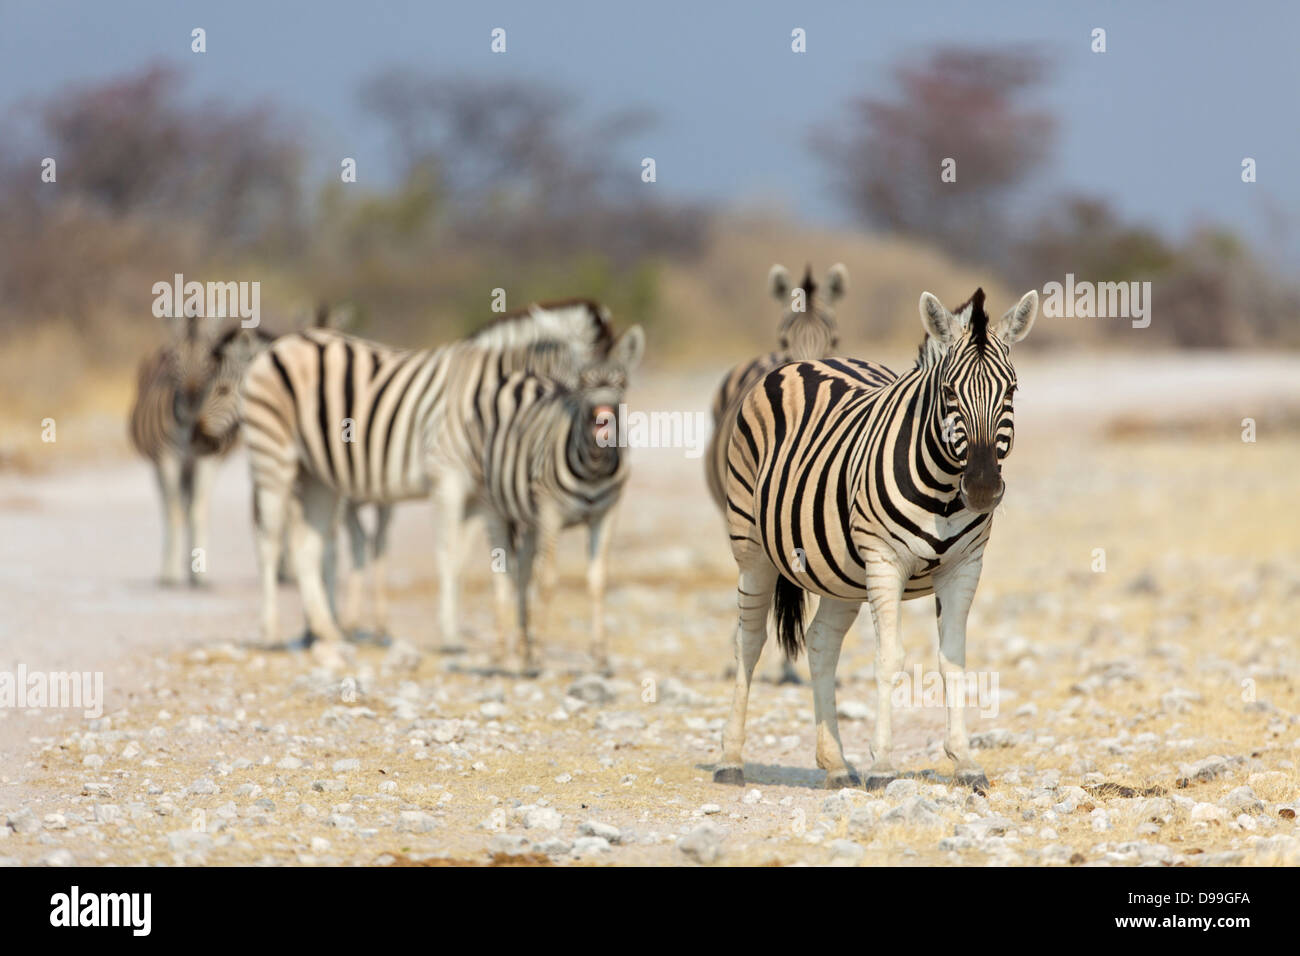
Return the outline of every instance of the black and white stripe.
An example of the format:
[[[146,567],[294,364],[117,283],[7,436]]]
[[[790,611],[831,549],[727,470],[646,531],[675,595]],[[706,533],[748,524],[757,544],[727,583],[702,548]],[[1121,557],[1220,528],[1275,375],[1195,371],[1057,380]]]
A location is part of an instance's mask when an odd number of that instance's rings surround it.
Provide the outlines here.
[[[818,739],[817,759],[833,787],[851,780],[839,741],[834,700],[834,671],[843,637],[864,599],[871,607],[878,637],[876,668],[878,706],[870,784],[882,785],[892,776],[890,690],[903,660],[897,634],[900,601],[934,593],[938,610],[941,676],[949,686],[963,678],[966,616],[977,584],[994,508],[1002,496],[1001,461],[1010,451],[1013,434],[1012,399],[1017,384],[1008,348],[1026,335],[1037,313],[1037,294],[1031,291],[997,323],[990,323],[981,289],[953,316],[928,292],[921,297],[921,319],[932,342],[923,344],[916,367],[901,377],[870,363],[835,360],[791,363],[767,375],[744,399],[728,450],[727,508],[733,552],[740,569],[736,692],[716,781],[742,781],[741,758],[749,683],[766,635],[766,614],[772,606],[782,647],[793,654],[803,643],[803,597],[808,590],[820,596],[819,608],[805,636],[813,678]],[[971,757],[961,707],[949,707],[946,746],[961,779],[979,785],[984,776]]]
[[[838,347],[838,329],[832,305],[842,299],[847,287],[847,268],[837,263],[827,271],[824,296],[813,279],[811,265],[807,266],[801,283],[793,288],[788,271],[778,263],[770,269],[768,281],[770,294],[787,307],[777,328],[778,349],[733,367],[724,377],[715,395],[712,406],[713,427],[704,458],[707,488],[725,520],[727,451],[740,405],[748,391],[769,373],[787,362],[826,358]],[[791,659],[787,656],[782,659],[779,681],[783,683],[799,683],[800,679]]]
[[[237,388],[244,369],[269,338],[256,331],[236,327],[217,336],[213,323],[193,315],[176,319],[172,340],[145,358],[138,372],[136,393],[129,417],[129,432],[134,448],[154,464],[163,506],[164,528],[162,582],[170,584],[199,580],[207,558],[209,489],[217,463],[238,441]],[[187,536],[190,560],[186,561]]]
[[[594,302],[573,300],[533,307],[506,316],[466,340],[433,350],[401,351],[328,330],[313,329],[282,337],[250,367],[242,392],[242,415],[255,491],[257,531],[263,588],[263,635],[276,641],[278,628],[274,571],[278,557],[280,529],[288,525],[298,582],[311,631],[322,640],[321,654],[335,662],[341,634],[334,605],[335,528],[343,501],[385,504],[434,494],[441,516],[438,543],[444,590],[443,614],[444,640],[450,642],[458,624],[453,593],[458,575],[460,526],[474,481],[465,468],[481,438],[476,399],[513,372],[528,370],[562,381],[575,382],[578,369],[607,352],[612,339],[607,313]]]
[[[644,350],[644,336],[639,326],[624,332],[606,358],[584,367],[574,388],[528,373],[512,375],[503,380],[492,395],[483,395],[483,439],[476,477],[481,483],[481,493],[473,504],[484,509],[493,552],[503,555],[515,586],[518,637],[525,669],[535,669],[541,661],[528,608],[528,590],[534,566],[538,567],[539,603],[544,617],[551,604],[555,580],[555,547],[560,530],[581,524],[588,532],[588,589],[591,602],[592,652],[598,669],[608,669],[604,613],[607,554],[613,511],[628,477],[626,455],[617,442],[616,411],[624,397],[629,373],[639,364]],[[498,661],[506,659],[509,594],[505,574],[496,574]]]

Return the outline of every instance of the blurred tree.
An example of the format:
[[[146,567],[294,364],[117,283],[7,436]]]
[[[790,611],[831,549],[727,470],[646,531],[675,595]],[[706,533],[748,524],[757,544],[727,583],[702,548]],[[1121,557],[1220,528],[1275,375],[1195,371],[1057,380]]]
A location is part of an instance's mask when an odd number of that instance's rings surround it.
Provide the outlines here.
[[[863,221],[875,227],[922,239],[964,258],[987,262],[998,259],[1005,213],[1003,206],[1011,189],[1025,181],[1050,150],[1055,123],[1047,113],[1024,105],[1021,100],[1039,86],[1046,72],[1041,58],[1025,49],[983,49],[940,48],[919,60],[905,60],[892,71],[899,91],[893,98],[866,96],[851,100],[844,121],[814,131],[813,144],[829,169],[835,186]],[[955,159],[955,181],[941,181],[942,164]]]
[[[85,198],[114,216],[150,214],[196,222],[224,246],[290,239],[299,218],[299,179],[301,170],[297,146],[279,118],[268,108],[239,109],[212,103],[197,105],[183,102],[181,78],[170,68],[158,67],[96,85],[69,88],[55,95],[40,108],[39,119],[59,164],[61,193]]]

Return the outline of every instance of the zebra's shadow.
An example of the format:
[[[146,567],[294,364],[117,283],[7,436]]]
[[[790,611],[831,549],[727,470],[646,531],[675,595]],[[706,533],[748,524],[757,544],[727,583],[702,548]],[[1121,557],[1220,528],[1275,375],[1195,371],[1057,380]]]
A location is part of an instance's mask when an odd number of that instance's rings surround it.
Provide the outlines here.
[[[746,762],[744,766],[745,787],[756,786],[787,786],[808,789],[825,790],[826,772],[818,767],[809,768]],[[952,786],[956,784],[952,777],[929,768],[915,771],[911,770],[897,772],[894,779],[915,779],[924,783],[936,783]],[[712,774],[718,765],[701,763],[694,766],[698,769]],[[862,770],[854,765],[853,769],[861,778]]]
[[[745,787],[754,786],[779,786],[798,787],[806,789],[824,789],[825,779],[825,771],[817,767],[809,768],[746,762],[744,766]],[[716,764],[696,764],[696,768],[707,772],[711,775],[716,768]]]

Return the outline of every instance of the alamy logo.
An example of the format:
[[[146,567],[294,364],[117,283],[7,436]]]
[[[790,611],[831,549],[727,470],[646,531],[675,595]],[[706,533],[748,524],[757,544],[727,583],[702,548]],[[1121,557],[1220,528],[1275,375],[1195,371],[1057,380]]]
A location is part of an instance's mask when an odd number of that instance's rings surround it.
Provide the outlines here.
[[[211,318],[239,317],[243,328],[256,328],[260,323],[260,281],[202,282],[185,280],[183,274],[177,273],[171,282],[161,281],[154,283],[151,290],[154,295],[153,314],[160,319],[184,316]]]
[[[1151,322],[1151,282],[1109,282],[1095,283],[1087,281],[1076,282],[1073,273],[1067,273],[1065,283],[1049,282],[1043,287],[1043,314],[1050,318],[1129,318],[1133,328],[1147,328]]]
[[[103,714],[103,672],[57,672],[29,671],[25,664],[19,664],[16,671],[0,671],[0,708],[12,708],[21,710],[50,708],[81,709],[86,719],[97,719]]]
[[[68,893],[56,893],[51,898],[50,925],[56,927],[130,927],[134,936],[148,936],[151,931],[151,893],[81,893],[78,885],[73,885]]]
[[[656,412],[630,411],[625,403],[620,403],[617,413],[601,411],[597,416],[597,442],[601,447],[640,448],[684,448],[686,458],[698,458],[704,453],[709,427],[708,415],[703,412]]]

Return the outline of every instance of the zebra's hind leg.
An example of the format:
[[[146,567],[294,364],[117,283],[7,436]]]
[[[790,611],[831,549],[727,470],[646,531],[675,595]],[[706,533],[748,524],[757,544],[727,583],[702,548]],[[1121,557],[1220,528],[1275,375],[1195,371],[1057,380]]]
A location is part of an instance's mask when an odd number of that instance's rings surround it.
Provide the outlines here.
[[[835,676],[844,636],[856,617],[860,606],[859,602],[838,600],[823,597],[807,633],[806,643],[813,686],[817,737],[816,758],[818,766],[827,771],[826,786],[832,789],[860,786],[860,778],[847,766],[838,730],[835,691]]]
[[[310,628],[317,640],[312,646],[312,654],[326,667],[337,668],[347,664],[343,653],[344,636],[335,619],[331,590],[333,554],[336,540],[339,496],[336,491],[313,477],[304,476],[301,489],[301,520],[295,521],[292,528],[293,546],[297,576],[305,614]]]
[[[185,508],[182,476],[183,466],[181,459],[172,451],[166,450],[161,453],[156,462],[157,477],[162,500],[164,530],[161,581],[164,585],[178,585],[185,579],[183,553],[183,531],[185,520]]]
[[[965,707],[967,703],[967,684],[965,676],[966,627],[968,614],[978,582],[982,566],[982,556],[934,577],[939,638],[939,666],[944,688],[947,717],[945,752],[955,762],[954,780],[958,785],[967,786],[979,791],[987,791],[988,778],[973,757],[965,724]]]
[[[713,777],[714,782],[739,785],[744,783],[743,760],[742,756],[748,700],[753,674],[767,636],[767,619],[777,580],[777,569],[766,556],[751,553],[750,561],[741,567],[737,589],[739,613],[735,637],[736,671],[731,714],[723,732],[721,756]]]

